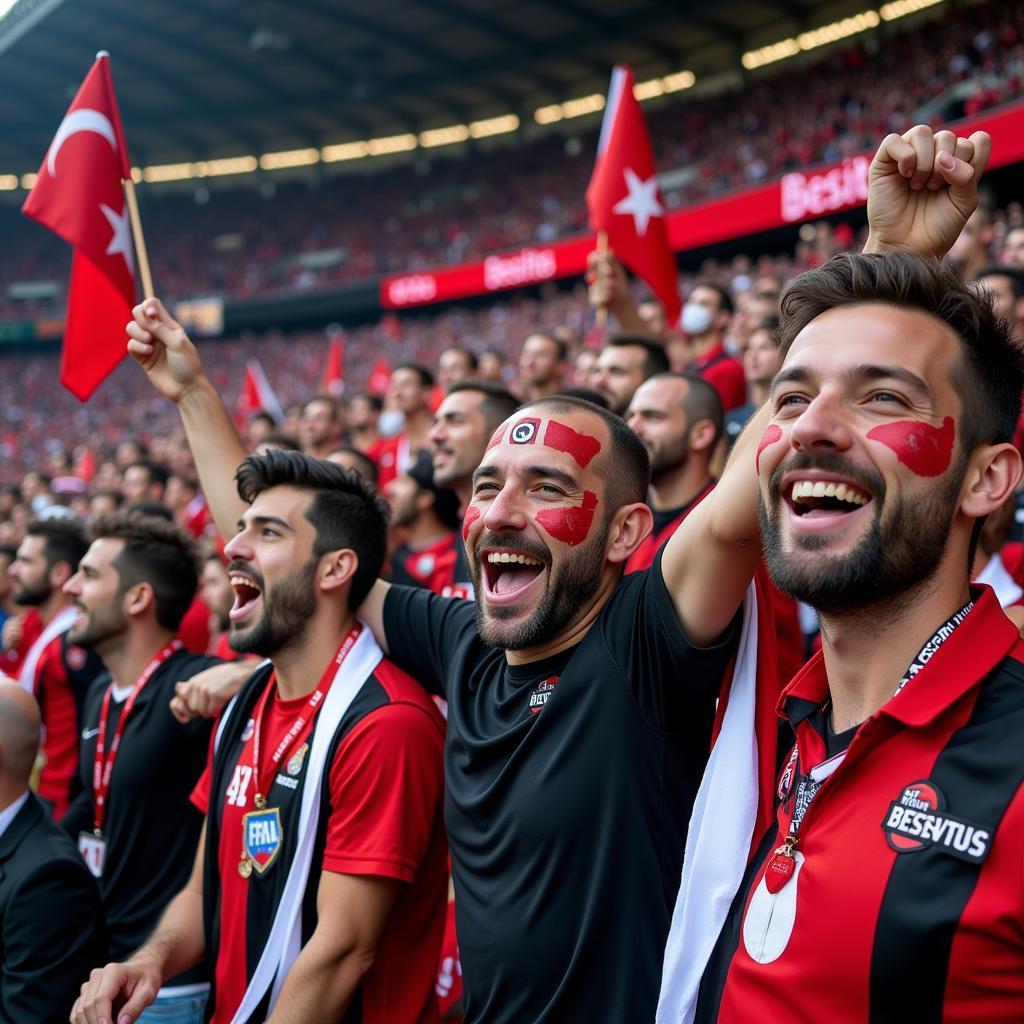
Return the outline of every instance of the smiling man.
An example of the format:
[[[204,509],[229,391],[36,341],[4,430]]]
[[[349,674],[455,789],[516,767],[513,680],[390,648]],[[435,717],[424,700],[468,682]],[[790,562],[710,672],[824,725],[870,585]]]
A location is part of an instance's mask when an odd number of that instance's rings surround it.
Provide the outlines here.
[[[206,956],[214,966],[208,1019],[215,1024],[355,1019],[367,1024],[426,1024],[438,1018],[433,986],[444,920],[446,867],[441,813],[443,720],[419,686],[389,663],[352,612],[379,573],[385,550],[386,509],[372,487],[351,471],[298,453],[273,451],[246,459],[237,471],[238,493],[246,507],[225,550],[235,601],[229,613],[232,649],[271,659],[253,675],[221,720],[213,753],[192,799],[207,820],[190,879],[168,908],[152,938],[127,961],[92,973],[72,1020],[135,1020],[165,980]]]

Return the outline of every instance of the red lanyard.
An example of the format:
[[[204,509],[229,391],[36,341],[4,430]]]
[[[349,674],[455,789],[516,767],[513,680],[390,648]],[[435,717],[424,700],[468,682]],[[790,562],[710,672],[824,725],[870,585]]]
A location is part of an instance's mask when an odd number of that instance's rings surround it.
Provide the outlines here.
[[[107,726],[114,685],[110,684],[102,701],[94,760],[93,780],[94,800],[94,829],[97,836],[101,835],[112,772],[126,722],[141,691],[159,667],[169,658],[184,647],[180,640],[175,639],[156,655],[143,670],[131,690],[118,719],[108,754],[106,748]]]
[[[273,753],[270,768],[272,772],[280,763],[308,721],[314,718],[329,691],[337,673],[360,634],[362,627],[358,622],[345,638],[312,694]],[[260,750],[260,738],[263,718],[267,703],[276,685],[272,679],[263,694],[255,714],[252,750],[253,759],[252,776],[256,783],[254,802],[257,811],[267,807],[260,780],[259,762]]]

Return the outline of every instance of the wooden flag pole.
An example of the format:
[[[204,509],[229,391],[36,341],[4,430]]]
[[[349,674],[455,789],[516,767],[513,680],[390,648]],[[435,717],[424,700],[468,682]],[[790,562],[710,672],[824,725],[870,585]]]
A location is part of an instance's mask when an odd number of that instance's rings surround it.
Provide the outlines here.
[[[596,250],[599,255],[605,255],[608,250],[608,236],[606,231],[602,230],[597,232],[597,246]],[[607,307],[601,306],[596,311],[595,317],[596,325],[599,329],[604,330],[607,323]]]
[[[154,296],[153,284],[137,201],[134,182],[130,177],[122,180],[124,187],[131,223],[135,252],[142,284],[143,298],[149,298]]]

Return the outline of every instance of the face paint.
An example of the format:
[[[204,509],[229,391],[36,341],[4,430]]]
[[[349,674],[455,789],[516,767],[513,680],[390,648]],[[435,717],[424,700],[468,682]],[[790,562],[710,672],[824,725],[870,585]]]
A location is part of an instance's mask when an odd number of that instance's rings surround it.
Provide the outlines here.
[[[540,424],[539,418],[523,418],[516,423],[512,428],[509,436],[511,443],[518,445],[523,445],[535,443]]]
[[[942,474],[950,464],[955,436],[954,419],[946,416],[940,429],[925,422],[917,421],[899,421],[878,426],[867,433],[868,438],[882,443],[894,451],[900,461],[919,476],[932,477]]]
[[[759,474],[759,462],[761,454],[764,449],[780,440],[782,436],[782,430],[777,424],[770,424],[766,429],[758,446],[755,463],[755,469]]]
[[[481,516],[480,508],[472,505],[468,507],[464,516],[462,531],[463,540],[467,540],[470,529],[477,519]]]
[[[546,509],[536,513],[536,521],[555,539],[572,546],[582,543],[588,536],[597,506],[597,496],[593,492],[584,491],[581,507]]]
[[[568,454],[574,459],[581,468],[585,468],[589,463],[601,450],[601,444],[596,438],[577,431],[552,419],[548,421],[543,443],[549,447]]]
[[[504,436],[505,430],[505,426],[501,425],[495,431],[487,445],[485,450],[489,450],[500,444]]]

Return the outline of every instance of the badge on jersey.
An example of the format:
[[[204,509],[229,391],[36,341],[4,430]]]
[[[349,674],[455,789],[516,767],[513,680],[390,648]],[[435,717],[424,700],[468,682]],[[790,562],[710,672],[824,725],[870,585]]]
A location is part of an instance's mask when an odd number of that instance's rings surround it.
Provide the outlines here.
[[[105,859],[106,847],[105,839],[101,835],[97,835],[93,832],[83,831],[79,833],[78,849],[91,873],[98,879],[102,877]]]
[[[244,815],[242,820],[243,838],[243,852],[256,872],[261,875],[267,871],[276,859],[282,843],[282,830],[279,809],[275,807],[250,812]]]
[[[245,743],[249,741],[254,733],[255,723],[255,718],[249,718],[244,728],[241,738],[241,742]]]
[[[991,831],[965,819],[947,812],[944,794],[933,781],[926,779],[906,785],[896,799],[891,802],[882,823],[888,843],[897,853],[906,853],[932,847],[970,863],[981,863],[988,854],[991,841]]]
[[[309,743],[304,743],[289,760],[286,766],[286,771],[288,775],[294,777],[300,774],[304,760],[309,748]]]

